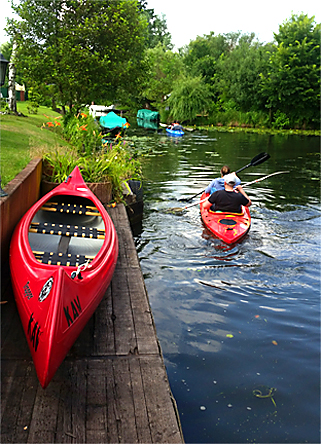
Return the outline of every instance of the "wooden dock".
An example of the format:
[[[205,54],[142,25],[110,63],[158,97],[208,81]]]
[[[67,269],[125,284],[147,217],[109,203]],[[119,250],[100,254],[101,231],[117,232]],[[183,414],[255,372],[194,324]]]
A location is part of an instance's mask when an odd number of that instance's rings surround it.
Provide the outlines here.
[[[1,332],[2,349],[1,362],[1,443],[182,443],[183,439],[176,404],[171,393],[139,262],[124,205],[118,205],[115,209],[107,209],[114,222],[119,238],[119,256],[113,279],[100,305],[72,348],[47,388],[43,390],[38,381],[34,367],[15,304],[10,283],[3,278]]]

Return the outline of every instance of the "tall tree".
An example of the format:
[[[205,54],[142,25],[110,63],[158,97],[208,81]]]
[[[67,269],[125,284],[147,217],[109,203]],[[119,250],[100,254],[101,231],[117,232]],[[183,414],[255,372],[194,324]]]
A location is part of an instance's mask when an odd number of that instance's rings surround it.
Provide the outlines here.
[[[22,0],[14,9],[21,19],[20,23],[11,19],[8,29],[9,33],[16,36],[18,40],[18,59],[30,84],[43,84],[54,85],[57,101],[64,109],[66,105],[78,107],[85,103],[99,100],[111,101],[117,99],[117,92],[125,87],[130,93],[139,88],[140,79],[146,70],[143,63],[144,59],[145,31],[148,24],[138,9],[136,0],[51,0],[50,4],[42,0]]]
[[[255,40],[255,33],[242,35],[234,49],[221,56],[217,64],[217,71],[214,78],[214,88],[217,94],[223,102],[233,101],[238,109],[245,112],[252,110],[264,109],[264,102],[261,94],[260,87],[261,80],[260,74],[267,72],[267,67],[269,60],[267,52],[268,45],[265,46],[259,42]]]
[[[168,30],[167,25],[166,17],[164,14],[156,15],[154,9],[148,8],[147,0],[138,0],[138,9],[142,12],[148,23],[146,38],[146,43],[148,48],[153,48],[160,44],[169,50],[173,49],[173,45],[171,42],[171,35]]]
[[[216,64],[221,55],[229,51],[229,42],[224,35],[216,35],[212,32],[208,35],[204,35],[203,37],[198,36],[195,40],[190,42],[188,46],[185,47],[182,53],[186,67],[190,75],[195,76],[201,75],[204,79],[206,83],[211,84],[216,71]]]
[[[278,110],[290,118],[291,125],[300,124],[312,124],[318,127],[320,120],[320,49],[321,25],[315,23],[314,17],[310,18],[306,15],[294,15],[279,27],[279,32],[274,35],[276,42],[270,55],[269,70],[267,74],[262,76],[262,91],[266,98],[266,106],[271,110],[271,116]]]
[[[211,98],[210,90],[209,87],[200,76],[196,77],[188,76],[182,76],[174,85],[173,90],[168,100],[168,104],[170,105],[170,113],[173,118],[182,121],[187,121],[191,122],[195,119],[197,115],[205,112],[209,109]]]
[[[147,49],[146,56],[147,64],[149,65],[148,78],[143,91],[143,95],[148,99],[154,103],[154,105],[158,107],[162,105],[165,97],[171,93],[175,81],[181,76],[184,71],[183,63],[179,54],[166,49],[165,47],[159,44],[154,48]]]

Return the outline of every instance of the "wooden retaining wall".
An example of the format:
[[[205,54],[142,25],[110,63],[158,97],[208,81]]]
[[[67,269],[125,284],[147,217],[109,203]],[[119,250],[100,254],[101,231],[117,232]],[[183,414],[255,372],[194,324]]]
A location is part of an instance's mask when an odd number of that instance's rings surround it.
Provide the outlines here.
[[[8,196],[0,198],[0,231],[1,253],[1,267],[8,262],[10,241],[13,232],[15,227],[21,218],[32,205],[39,199],[40,193],[40,187],[42,172],[42,158],[35,158],[5,187],[5,191],[8,195]]]

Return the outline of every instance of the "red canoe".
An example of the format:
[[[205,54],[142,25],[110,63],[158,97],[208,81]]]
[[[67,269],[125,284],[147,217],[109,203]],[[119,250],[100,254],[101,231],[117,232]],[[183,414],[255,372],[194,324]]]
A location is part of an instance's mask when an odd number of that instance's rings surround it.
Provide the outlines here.
[[[242,213],[238,214],[221,212],[213,212],[205,210],[202,203],[200,203],[201,217],[206,227],[215,235],[226,243],[228,244],[232,244],[240,240],[249,231],[251,223],[251,216],[248,208],[242,206]],[[210,195],[203,193],[201,200],[205,199]]]
[[[43,389],[47,386],[71,347],[99,304],[112,278],[118,255],[118,238],[112,221],[101,203],[85,184],[77,166],[66,181],[39,200],[24,216],[15,229],[10,246],[10,265],[13,289],[19,313],[38,377]]]

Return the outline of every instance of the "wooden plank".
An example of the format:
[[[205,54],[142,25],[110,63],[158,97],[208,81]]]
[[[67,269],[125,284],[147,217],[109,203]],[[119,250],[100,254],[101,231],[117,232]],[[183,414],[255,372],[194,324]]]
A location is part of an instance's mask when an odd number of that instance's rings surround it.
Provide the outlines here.
[[[105,295],[98,309],[95,313],[94,334],[94,356],[115,355],[115,337],[114,333],[113,312],[112,303],[111,288],[111,284],[106,291]]]
[[[22,397],[25,386],[25,380],[22,367],[16,364],[12,370],[14,371],[12,384],[10,384],[10,389],[7,393],[5,408],[3,412],[1,426],[1,442],[10,442],[10,436],[12,441],[16,435],[17,429],[17,421],[19,414]]]
[[[141,272],[131,269],[127,269],[127,278],[130,283],[129,288],[131,305],[133,314],[137,342],[138,352],[140,354],[159,354],[159,347],[153,318],[146,291]]]
[[[176,412],[174,400],[171,394],[165,368],[162,361],[161,356],[157,357],[144,357],[140,358],[140,362],[148,414],[152,437],[152,442],[165,443],[182,443],[182,438],[178,425],[178,417]]]
[[[17,365],[17,361],[7,360],[2,360],[1,365],[1,423],[5,411],[6,411],[7,402],[11,395],[10,395],[14,381],[15,381],[14,376]]]
[[[32,417],[34,404],[35,404],[37,388],[39,384],[35,369],[33,364],[30,360],[26,369],[26,374],[24,378],[24,388],[22,394],[20,405],[19,414],[17,420],[17,424],[15,436],[15,442],[19,443],[26,442],[29,434],[29,426]]]
[[[60,391],[60,384],[53,379],[45,390],[38,384],[35,403],[34,405],[28,440],[27,442],[34,443],[55,443],[56,428],[57,422]]]
[[[113,362],[108,358],[105,362],[106,393],[107,413],[107,443],[116,443],[120,442],[120,431],[119,433],[121,417],[118,411],[116,395]]]
[[[127,359],[117,359],[113,361],[115,384],[116,405],[120,420],[118,422],[119,443],[137,443],[138,439],[135,418],[135,413],[132,389],[131,388],[131,382],[130,377],[129,364]]]
[[[149,422],[148,414],[146,405],[145,396],[139,360],[137,359],[129,359],[130,374],[133,394],[133,398],[135,414],[136,428],[137,430],[138,442],[143,443],[151,443],[152,441],[151,432]]]
[[[72,423],[72,434],[76,439],[72,442],[86,443],[86,407],[87,385],[87,360],[71,361],[70,374],[71,407]]]
[[[72,433],[72,418],[71,414],[72,406],[70,385],[70,381],[68,375],[70,371],[71,367],[71,361],[65,360],[60,367],[58,371],[61,376],[60,396],[58,410],[57,426],[56,437],[56,442],[61,443],[70,443],[74,442],[75,437]]]
[[[139,263],[137,258],[137,254],[131,232],[127,231],[131,228],[118,228],[118,233],[120,241],[119,240],[120,257],[120,261],[119,266],[127,268],[132,267],[139,268]]]
[[[106,394],[106,379],[104,376],[105,369],[103,360],[92,360],[88,362],[87,389],[86,414],[86,435],[87,439],[86,442],[88,442],[88,437],[94,437],[96,432],[98,432],[98,436],[103,438],[103,442],[105,442],[107,435],[107,417]]]
[[[137,349],[137,344],[135,335],[135,331],[130,300],[129,291],[124,274],[116,268],[112,281],[112,290],[114,322],[115,342],[115,349],[116,355],[126,355],[135,353]]]

